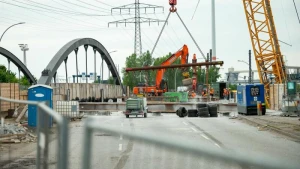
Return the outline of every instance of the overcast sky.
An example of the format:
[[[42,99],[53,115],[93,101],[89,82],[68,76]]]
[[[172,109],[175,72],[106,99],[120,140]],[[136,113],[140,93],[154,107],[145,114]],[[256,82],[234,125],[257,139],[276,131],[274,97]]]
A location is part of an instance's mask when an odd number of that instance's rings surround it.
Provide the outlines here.
[[[26,22],[26,24],[13,27],[4,35],[0,45],[10,51],[23,61],[23,54],[18,45],[19,44],[28,44],[29,48],[27,52],[27,65],[30,71],[38,78],[41,76],[41,72],[48,64],[52,58],[65,44],[74,39],[81,38],[93,38],[102,43],[108,52],[115,51],[111,55],[116,65],[119,65],[120,69],[124,67],[126,58],[134,52],[134,25],[111,25],[108,29],[108,22],[127,18],[134,17],[134,14],[121,16],[117,14],[110,16],[110,8],[135,2],[131,0],[30,0],[0,0],[0,33],[2,34],[6,28],[15,23],[22,22]],[[217,50],[217,58],[225,63],[223,67],[222,74],[232,67],[236,70],[248,70],[247,64],[238,62],[237,60],[243,60],[248,61],[248,50],[252,48],[246,21],[242,0],[216,0]],[[287,60],[287,64],[291,66],[300,66],[300,27],[292,0],[272,0],[271,4],[279,39],[293,46],[281,44],[281,49]],[[178,0],[178,12],[181,16],[202,50],[207,53],[211,47],[211,0],[201,0],[196,13],[193,19],[192,18],[198,0]],[[199,58],[201,58],[200,53],[184,28],[176,14],[171,14],[169,22],[155,50],[153,57],[159,57],[165,55],[170,52],[175,52],[185,44],[188,44],[190,55],[196,53]],[[148,50],[151,51],[161,29],[163,24],[154,23],[149,26],[148,22],[142,25],[142,42],[143,52]],[[139,2],[164,6],[164,14],[159,8],[154,15],[153,10],[149,9],[147,15],[143,14],[142,17],[150,17],[156,19],[166,19],[169,8],[168,0],[142,0]],[[69,57],[68,64],[68,75],[76,74],[75,55],[73,52]],[[79,62],[80,72],[85,72],[85,58],[84,47],[79,48]],[[89,47],[88,58],[88,72],[93,72],[93,51]],[[107,16],[76,16],[69,13],[70,11],[88,14],[105,15]],[[57,74],[62,77],[65,76],[64,65],[61,65]],[[7,61],[5,57],[1,56],[0,63],[7,66]],[[55,8],[65,9],[63,14],[53,10]],[[13,64],[10,68],[17,73],[17,67]],[[300,0],[295,0],[296,4],[300,10]],[[108,78],[108,71],[104,71],[104,79]],[[49,6],[41,6],[33,2],[41,3]],[[256,65],[253,60],[253,69],[256,69]],[[97,74],[100,70],[98,61]],[[50,11],[49,7],[54,7]],[[14,5],[5,4],[9,3]]]

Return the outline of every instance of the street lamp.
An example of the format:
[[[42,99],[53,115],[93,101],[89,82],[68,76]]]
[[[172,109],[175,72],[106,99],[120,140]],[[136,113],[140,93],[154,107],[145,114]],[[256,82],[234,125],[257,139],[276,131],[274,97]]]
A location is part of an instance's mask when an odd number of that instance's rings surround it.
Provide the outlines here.
[[[247,62],[242,60],[238,60],[238,62],[242,62],[248,65],[249,67],[249,75],[248,80],[250,85],[252,82],[252,75],[251,60],[251,50],[249,50],[249,62]]]
[[[117,52],[117,50],[115,50],[107,53],[110,53],[108,54],[112,53]],[[110,76],[110,70],[108,73],[108,79]],[[102,67],[103,65],[103,60],[102,62]],[[102,71],[103,73],[103,70]],[[102,75],[103,77],[103,74]]]
[[[238,62],[242,62],[248,65],[249,65],[249,63],[245,61],[241,60],[238,60]]]
[[[118,51],[116,50],[112,51],[108,53],[113,53]]]
[[[29,49],[27,44],[19,44],[20,47],[23,52],[24,56],[23,54],[23,62],[26,67],[27,67],[26,58],[26,51],[30,50]]]
[[[25,22],[19,22],[21,23],[14,24],[9,27],[5,30],[1,36],[0,41],[0,43],[4,35],[11,27],[22,24],[25,24]]]

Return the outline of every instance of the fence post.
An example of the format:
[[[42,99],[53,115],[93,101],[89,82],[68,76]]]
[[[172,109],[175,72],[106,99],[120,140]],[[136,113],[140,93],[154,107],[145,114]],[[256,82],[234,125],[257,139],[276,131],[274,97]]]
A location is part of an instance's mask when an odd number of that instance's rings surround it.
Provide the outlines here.
[[[59,143],[57,149],[58,147],[58,155],[59,159],[58,160],[58,164],[57,168],[60,169],[67,169],[68,167],[68,118],[63,116],[62,119],[63,119],[61,124],[59,124]]]
[[[38,103],[37,108],[37,132],[38,140],[37,144],[38,148],[37,153],[37,168],[39,169],[41,166],[41,158],[42,156],[42,161],[43,169],[47,169],[48,167],[48,159],[49,151],[48,147],[49,143],[49,124],[50,126],[49,119],[49,115],[42,110]],[[45,103],[41,103],[39,104],[43,104]]]
[[[83,156],[82,161],[83,159],[82,165],[82,169],[90,169],[91,151],[91,145],[92,143],[91,138],[92,134],[92,130],[88,125],[90,120],[88,118],[85,124],[85,130],[84,134],[85,132],[83,139],[84,137],[83,150]]]

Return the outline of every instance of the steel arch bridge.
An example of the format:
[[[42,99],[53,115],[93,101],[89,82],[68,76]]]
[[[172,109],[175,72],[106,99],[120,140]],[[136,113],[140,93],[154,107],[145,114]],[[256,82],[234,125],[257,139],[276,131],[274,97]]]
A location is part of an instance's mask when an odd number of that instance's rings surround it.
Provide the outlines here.
[[[106,63],[110,72],[111,72],[113,78],[114,78],[116,86],[117,85],[121,85],[124,94],[126,92],[125,91],[121,82],[121,80],[116,67],[113,61],[108,52],[102,44],[96,40],[91,38],[83,38],[79,39],[76,39],[71,41],[62,47],[55,55],[44,70],[40,78],[37,83],[40,84],[50,85],[52,78],[56,76],[56,73],[58,69],[62,63],[67,61],[68,57],[68,55],[75,50],[76,58],[77,56],[78,47],[83,46],[84,46],[86,51],[87,51],[88,46],[92,47],[94,51],[100,53],[101,57]]]
[[[0,55],[2,55],[8,59],[8,60],[13,62],[25,76],[30,82],[30,84],[35,84],[37,83],[34,77],[24,64],[13,54],[9,51],[4,48],[0,47]]]

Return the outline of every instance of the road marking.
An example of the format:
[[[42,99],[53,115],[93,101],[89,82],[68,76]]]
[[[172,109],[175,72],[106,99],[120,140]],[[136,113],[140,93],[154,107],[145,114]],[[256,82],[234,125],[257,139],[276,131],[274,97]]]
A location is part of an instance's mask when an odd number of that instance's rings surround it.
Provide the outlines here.
[[[186,122],[182,122],[183,124],[188,125]]]
[[[216,142],[215,144],[216,146],[220,148],[221,148]]]
[[[123,140],[123,136],[121,134],[120,136],[120,140]]]
[[[202,134],[201,135],[202,137],[208,140],[210,140],[206,135]]]
[[[196,132],[198,131],[194,128],[192,127],[191,127],[192,130]]]
[[[119,151],[122,151],[122,144],[119,144]]]

